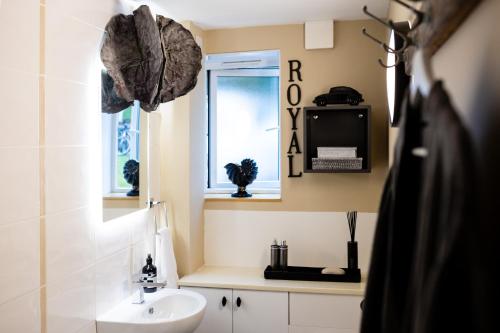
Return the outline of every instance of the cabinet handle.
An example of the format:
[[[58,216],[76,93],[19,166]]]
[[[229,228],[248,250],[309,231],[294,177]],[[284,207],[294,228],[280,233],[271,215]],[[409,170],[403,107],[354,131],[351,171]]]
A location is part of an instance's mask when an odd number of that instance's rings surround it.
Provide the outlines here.
[[[222,298],[222,302],[221,302],[223,307],[225,307],[227,303],[227,298],[225,296]]]
[[[364,310],[365,300],[364,298],[360,303],[360,307],[362,311]]]
[[[242,303],[242,301],[240,297],[237,297],[236,303],[237,307],[240,307]]]

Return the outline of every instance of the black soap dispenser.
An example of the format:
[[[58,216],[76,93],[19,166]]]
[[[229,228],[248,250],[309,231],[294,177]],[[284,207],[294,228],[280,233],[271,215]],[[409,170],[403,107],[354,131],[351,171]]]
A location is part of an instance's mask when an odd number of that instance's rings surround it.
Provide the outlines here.
[[[143,282],[152,283],[156,283],[157,281],[157,268],[152,264],[153,260],[150,253],[148,256],[146,260],[146,264],[142,269],[142,280]],[[144,292],[147,293],[152,293],[157,291],[157,287],[144,287]]]

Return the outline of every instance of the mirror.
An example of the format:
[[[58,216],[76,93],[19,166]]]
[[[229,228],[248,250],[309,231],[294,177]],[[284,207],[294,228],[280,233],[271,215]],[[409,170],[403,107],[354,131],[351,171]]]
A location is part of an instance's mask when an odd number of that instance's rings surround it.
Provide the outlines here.
[[[142,111],[137,101],[121,111],[113,114],[101,113],[102,125],[102,185],[103,207],[103,221],[108,221],[131,213],[146,207],[147,195],[147,185],[146,176],[148,169],[147,148],[148,127],[149,119],[147,113]]]
[[[405,92],[410,82],[410,78],[405,71],[405,62],[402,61],[394,67],[388,68],[386,72],[387,91],[387,95],[389,110],[389,118],[391,127],[398,127],[400,116],[401,105],[403,101]],[[391,31],[389,45],[389,47],[396,50],[402,48],[404,43],[403,39],[392,30]],[[395,22],[394,24],[398,30],[406,32],[409,31],[410,27],[408,22]],[[396,56],[394,53],[388,52],[387,59],[387,64],[392,64],[396,63]]]

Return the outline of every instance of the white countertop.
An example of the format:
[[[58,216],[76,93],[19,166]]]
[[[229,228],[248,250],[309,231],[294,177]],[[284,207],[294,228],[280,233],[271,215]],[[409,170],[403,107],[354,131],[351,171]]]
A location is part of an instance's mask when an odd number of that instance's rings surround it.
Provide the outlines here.
[[[307,293],[332,294],[349,295],[364,295],[364,292],[366,284],[364,279],[359,283],[329,282],[301,281],[277,280],[269,280],[264,278],[263,274],[264,268],[217,267],[215,266],[203,266],[194,273],[182,277],[179,281],[179,286],[237,289],[292,292]]]

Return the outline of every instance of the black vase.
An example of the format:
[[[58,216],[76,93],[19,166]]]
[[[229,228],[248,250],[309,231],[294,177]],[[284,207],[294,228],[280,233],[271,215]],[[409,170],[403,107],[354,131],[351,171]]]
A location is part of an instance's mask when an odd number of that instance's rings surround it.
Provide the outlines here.
[[[358,269],[358,249],[357,242],[353,241],[348,241],[347,245],[348,249],[348,269]]]

